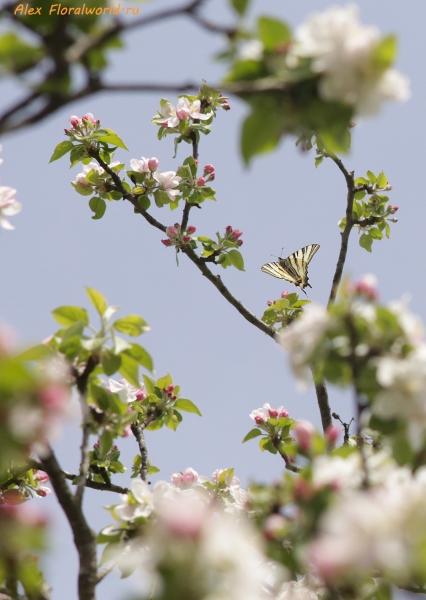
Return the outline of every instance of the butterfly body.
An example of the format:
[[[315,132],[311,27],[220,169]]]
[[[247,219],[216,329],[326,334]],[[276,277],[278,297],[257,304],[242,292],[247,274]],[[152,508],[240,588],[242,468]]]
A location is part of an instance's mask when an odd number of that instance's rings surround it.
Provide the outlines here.
[[[308,265],[312,258],[319,248],[320,244],[313,244],[302,248],[286,258],[279,258],[277,262],[266,263],[261,269],[264,272],[278,278],[283,279],[292,283],[299,288],[306,294],[304,287],[310,287],[308,276]]]

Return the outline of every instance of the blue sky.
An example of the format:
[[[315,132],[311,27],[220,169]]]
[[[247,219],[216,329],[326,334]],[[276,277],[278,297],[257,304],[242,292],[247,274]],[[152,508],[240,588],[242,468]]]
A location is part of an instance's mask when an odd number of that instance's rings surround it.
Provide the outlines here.
[[[143,156],[158,156],[161,170],[177,170],[190,146],[180,147],[175,160],[171,137],[159,143],[151,119],[158,107],[160,94],[103,94],[68,106],[34,127],[2,138],[1,184],[16,187],[24,211],[12,219],[17,231],[2,231],[0,237],[1,268],[0,319],[14,326],[23,345],[35,343],[51,334],[56,327],[49,311],[63,304],[88,305],[84,285],[101,290],[110,303],[123,307],[119,314],[140,313],[153,329],[140,340],[154,358],[157,377],[169,371],[184,394],[198,404],[204,417],[186,415],[176,434],[166,429],[146,435],[151,461],[161,469],[158,478],[168,479],[168,474],[190,466],[208,476],[217,468],[233,467],[245,486],[252,480],[272,481],[284,471],[280,459],[259,451],[255,440],[243,446],[240,441],[251,427],[250,412],[264,403],[286,406],[293,418],[307,418],[320,425],[313,386],[305,394],[298,391],[283,351],[268,337],[245,321],[184,256],[177,268],[173,251],[160,244],[161,233],[147,225],[125,202],[112,203],[101,221],[92,221],[86,198],[76,194],[69,183],[81,169],[70,169],[66,158],[49,165],[50,153],[63,136],[69,115],[90,112],[123,138],[130,152],[118,151],[115,158],[125,161]],[[327,301],[339,249],[340,236],[337,223],[345,211],[346,191],[344,179],[331,160],[314,169],[314,153],[302,154],[288,138],[275,153],[256,159],[249,169],[244,168],[239,153],[239,129],[248,108],[240,101],[231,97],[231,111],[218,114],[212,134],[201,139],[200,164],[212,163],[216,168],[217,203],[207,202],[190,219],[200,235],[212,236],[228,224],[243,231],[246,272],[216,269],[230,289],[252,312],[261,317],[267,301],[295,288],[260,272],[260,267],[283,249],[283,257],[312,242],[322,245],[310,266],[309,299],[323,304]],[[426,5],[387,0],[360,1],[361,21],[378,26],[384,34],[397,32],[401,45],[397,67],[412,80],[412,99],[406,104],[386,106],[378,118],[359,121],[353,132],[353,148],[343,163],[358,176],[384,170],[393,188],[390,202],[400,207],[390,240],[374,243],[372,255],[359,247],[356,230],[352,235],[345,272],[353,277],[370,272],[377,274],[381,298],[386,302],[411,293],[411,309],[425,319],[425,210],[423,186],[426,91],[424,73]],[[150,81],[177,82],[206,79],[211,85],[220,81],[224,66],[212,59],[224,46],[221,40],[182,18],[128,34],[125,49],[113,55],[110,82]],[[52,510],[52,553],[46,562],[54,600],[75,599],[76,558],[68,528],[51,496],[38,502]],[[331,4],[322,0],[280,1],[254,1],[250,21],[260,14],[277,15],[295,26],[314,10],[321,10]],[[69,424],[55,446],[65,469],[77,471],[79,435],[75,425]],[[108,524],[110,515],[101,506],[118,501],[116,496],[88,490],[85,507],[94,530]],[[212,0],[205,4],[205,15],[221,24],[233,18],[223,0]],[[332,409],[348,419],[352,413],[350,394],[330,389]],[[114,573],[99,588],[102,600],[117,598],[124,588]],[[3,81],[0,102],[5,107],[20,91],[12,81]],[[119,440],[123,460],[129,467],[137,449],[133,439]],[[141,15],[177,3],[160,1],[141,4]],[[167,207],[154,213],[168,225],[177,220]],[[118,477],[116,483],[129,484],[129,474]],[[174,103],[177,96],[166,95]]]

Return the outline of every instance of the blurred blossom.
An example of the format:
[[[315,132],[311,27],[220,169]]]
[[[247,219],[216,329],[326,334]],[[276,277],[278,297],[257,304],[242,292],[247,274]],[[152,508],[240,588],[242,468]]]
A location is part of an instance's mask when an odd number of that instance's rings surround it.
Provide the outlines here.
[[[237,58],[242,61],[251,60],[257,61],[261,61],[263,57],[264,46],[260,40],[255,39],[244,42],[239,49]]]
[[[19,213],[22,209],[22,205],[15,198],[17,190],[11,187],[7,186],[0,186],[0,227],[10,230],[14,230],[16,228],[8,221],[7,217],[13,216]]]
[[[306,575],[298,581],[291,581],[283,583],[277,594],[276,600],[318,600],[318,588],[320,584],[319,580],[311,576]]]
[[[422,467],[413,475],[408,468],[396,468],[383,484],[363,491],[358,491],[342,496],[330,507],[321,520],[319,537],[308,545],[306,555],[309,562],[323,579],[334,584],[345,581],[355,581],[362,576],[374,576],[378,571],[396,585],[407,583],[424,571],[423,561],[426,524],[426,511],[424,499],[426,492],[426,468]]]
[[[389,100],[404,101],[410,98],[409,82],[406,77],[394,69],[375,65],[375,53],[382,39],[377,27],[361,25],[358,16],[358,6],[351,4],[346,6],[333,6],[321,13],[315,13],[295,31],[295,42],[288,55],[289,67],[297,66],[299,57],[312,59],[311,70],[322,75],[319,82],[319,94],[325,101],[338,101],[353,107],[357,115],[373,115],[379,112],[384,101]]]
[[[295,374],[302,386],[306,386],[312,379],[307,365],[310,357],[318,344],[330,323],[330,317],[325,308],[317,304],[311,303],[305,307],[302,316],[293,321],[281,334],[276,334],[275,337],[280,344],[288,351],[291,365]]]
[[[147,483],[138,479],[131,482],[131,494],[122,495],[122,503],[114,506],[114,513],[121,521],[130,521],[142,517],[149,517],[154,508],[153,499],[153,495]]]

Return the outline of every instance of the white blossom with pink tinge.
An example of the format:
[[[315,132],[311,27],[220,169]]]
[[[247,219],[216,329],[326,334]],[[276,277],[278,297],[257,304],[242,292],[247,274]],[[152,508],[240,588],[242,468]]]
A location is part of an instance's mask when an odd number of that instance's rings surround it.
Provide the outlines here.
[[[9,230],[13,230],[16,228],[8,221],[7,217],[13,216],[19,213],[22,209],[22,205],[15,198],[17,190],[11,187],[7,186],[0,186],[0,227]]]
[[[176,175],[176,172],[171,171],[165,172],[156,171],[153,175],[155,180],[159,183],[161,189],[166,192],[171,201],[174,201],[176,197],[180,193],[179,190],[175,189],[179,184],[182,178]]]

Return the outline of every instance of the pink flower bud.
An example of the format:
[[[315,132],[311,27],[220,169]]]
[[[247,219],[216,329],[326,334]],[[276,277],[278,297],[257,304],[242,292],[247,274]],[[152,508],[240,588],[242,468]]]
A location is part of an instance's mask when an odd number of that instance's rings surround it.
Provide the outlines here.
[[[306,480],[301,478],[295,484],[294,489],[295,497],[300,500],[305,501],[309,500],[312,496],[312,490],[309,484]]]
[[[181,473],[173,473],[175,474],[170,474],[170,478],[172,482],[175,486],[180,487],[183,481],[183,477]]]
[[[64,129],[65,134],[68,134],[69,132],[69,130],[65,128]]]
[[[172,395],[172,399],[174,402],[177,398],[177,396],[176,395]]]
[[[294,429],[296,439],[300,447],[304,450],[308,450],[311,445],[312,438],[315,432],[315,428],[310,422],[306,421],[299,421],[296,425]]]
[[[191,468],[186,468],[183,474],[183,481],[185,484],[189,484],[191,485],[196,482],[197,482],[198,478],[198,474],[195,470]]]
[[[167,392],[168,397],[171,398],[173,394],[171,393],[173,392],[168,391],[170,392]]]
[[[93,446],[93,448],[97,449],[98,448],[100,447],[100,442],[98,439]]]
[[[243,232],[239,230],[233,230],[232,235],[235,239],[237,239],[242,236]]]
[[[268,306],[272,306],[273,302],[272,300],[268,300],[267,303]]]
[[[37,492],[40,497],[45,497],[47,496],[47,492],[43,489],[39,489],[41,490],[37,490],[39,491]]]
[[[187,119],[190,113],[190,110],[186,108],[181,108],[176,111],[176,115],[181,121]]]
[[[171,246],[172,244],[171,240],[169,239],[164,239],[166,240],[161,240],[162,243],[166,246]]]
[[[393,189],[393,187],[391,184],[387,184],[386,188],[384,189],[391,190]]]
[[[325,431],[325,437],[328,443],[333,444],[336,442],[340,434],[340,427],[336,425],[329,425]]]
[[[174,388],[174,385],[172,384],[170,384],[167,389],[169,389],[167,390],[173,392]]]
[[[215,169],[213,165],[209,164],[206,164],[204,168],[204,173],[208,173],[210,174],[214,173]]]
[[[161,127],[165,127],[164,128],[168,127],[168,121],[165,121],[161,123]]]
[[[123,431],[122,437],[130,437],[128,436],[132,435],[131,424],[127,424],[129,425],[126,425]]]
[[[84,115],[83,115],[82,119],[83,119],[92,123],[93,124],[97,123],[96,122],[96,121],[93,114],[89,112]]]
[[[199,160],[198,159],[194,159],[195,164],[198,166],[199,162]]]
[[[394,205],[390,205],[389,203],[388,208],[390,209],[390,213],[393,214],[399,209],[399,207]]]
[[[50,479],[48,475],[48,474],[43,471],[39,470],[35,470],[34,474],[34,478],[42,483],[46,483]]]
[[[187,235],[183,237],[183,240],[186,244],[187,243],[191,241],[191,237]]]
[[[376,288],[377,282],[375,276],[367,274],[361,277],[359,281],[355,283],[354,288],[355,293],[359,295],[363,296],[372,301],[376,301],[378,298],[378,292]]]
[[[243,244],[243,240],[237,240],[237,242],[238,246],[244,245]]]
[[[143,401],[145,400],[147,396],[144,390],[143,389],[139,389],[136,394],[136,399],[139,401]]]
[[[205,186],[206,182],[206,179],[202,176],[198,178],[197,183],[198,186]]]
[[[76,116],[74,115],[70,117],[69,121],[73,129],[79,125],[80,121],[80,119]]]
[[[180,228],[181,227],[179,223],[175,223],[174,226],[174,227],[179,230]]]
[[[117,451],[118,450],[118,446],[117,445],[113,445],[112,450]]]
[[[264,419],[260,416],[255,416],[254,420],[256,423],[256,424],[260,425],[264,423]]]
[[[187,233],[191,234],[195,233],[196,229],[197,228],[191,225],[187,227]]]
[[[278,415],[278,410],[274,409],[269,409],[268,412],[270,417],[272,418],[276,418]]]
[[[58,384],[47,384],[39,393],[39,399],[42,405],[46,408],[52,410],[61,410],[69,398],[69,390],[65,386]]]
[[[223,109],[227,111],[231,109],[231,108],[227,101],[225,100],[223,100],[221,105]]]
[[[209,180],[212,181],[215,179],[215,173],[214,173],[209,176]]]
[[[231,232],[233,231],[232,226],[228,225],[230,226],[227,226],[225,230],[227,231],[225,232]]]
[[[285,409],[284,409],[279,412],[279,417],[286,418],[289,416],[289,412]]]
[[[289,294],[289,292],[287,291],[285,291],[281,293],[281,298],[284,298],[288,296]]]
[[[178,233],[177,228],[173,226],[169,226],[166,230],[166,234],[169,238],[173,239],[173,238],[177,237]]]
[[[153,157],[148,160],[148,168],[152,171],[158,170],[157,169],[159,165],[159,160],[155,157]]]

